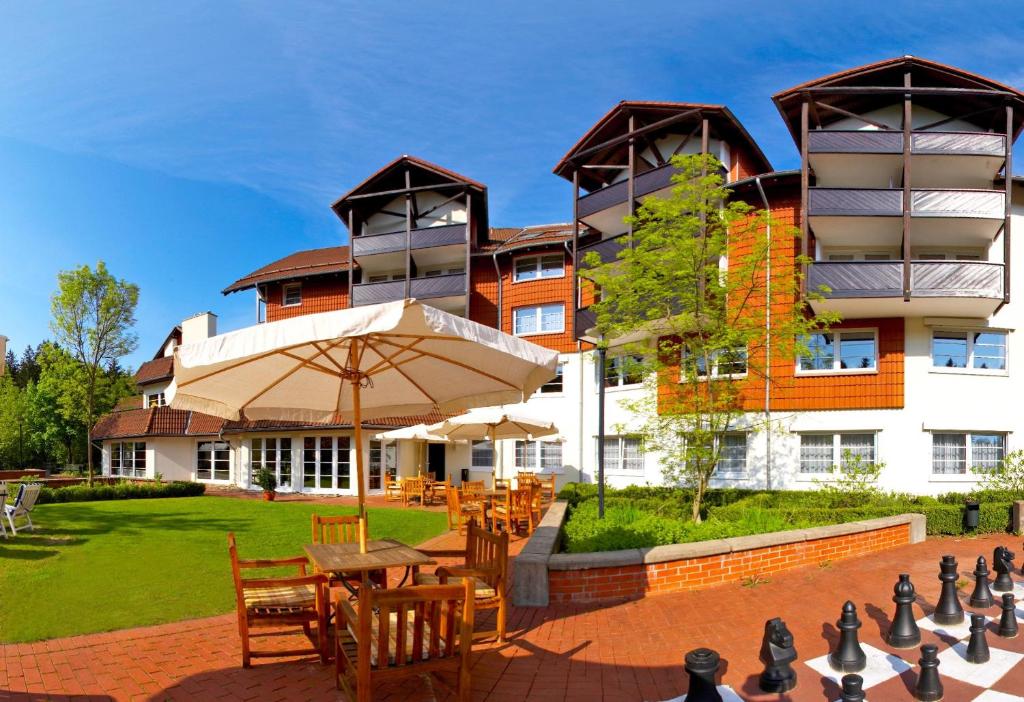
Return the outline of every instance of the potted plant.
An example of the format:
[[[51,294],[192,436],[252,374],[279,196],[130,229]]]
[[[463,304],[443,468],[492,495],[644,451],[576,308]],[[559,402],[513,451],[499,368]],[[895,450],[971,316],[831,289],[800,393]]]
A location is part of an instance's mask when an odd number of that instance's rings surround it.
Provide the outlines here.
[[[264,466],[258,468],[254,476],[254,483],[258,486],[263,489],[263,498],[267,501],[273,501],[276,494],[275,492],[277,485],[276,477],[273,471]]]

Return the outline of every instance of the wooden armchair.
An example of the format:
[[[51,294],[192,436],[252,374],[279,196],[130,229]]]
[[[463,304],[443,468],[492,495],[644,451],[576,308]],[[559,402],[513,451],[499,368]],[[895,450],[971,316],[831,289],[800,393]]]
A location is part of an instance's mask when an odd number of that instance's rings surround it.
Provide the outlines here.
[[[273,657],[318,654],[322,663],[326,663],[328,651],[327,626],[326,577],[321,574],[306,574],[307,560],[304,556],[284,559],[242,560],[238,558],[234,533],[228,533],[228,544],[236,593],[237,619],[241,641],[243,667],[250,667],[252,657]],[[260,636],[272,636],[278,633],[257,635],[250,633],[251,629],[263,627],[279,627],[293,624],[301,625],[303,632],[314,646],[307,649],[257,651],[251,650],[250,639]],[[299,576],[276,578],[242,579],[241,570],[247,568],[273,568],[296,565]],[[314,622],[318,628],[314,640],[311,628]]]
[[[451,475],[445,477],[445,481],[435,481],[430,485],[431,501],[446,502],[448,493],[454,488],[451,484]]]
[[[395,501],[398,502],[402,501],[402,494],[401,481],[388,475],[384,475],[384,496],[385,502]]]
[[[535,485],[539,485],[539,480],[535,473],[529,472],[518,472],[516,478],[516,482],[517,488],[523,488]]]
[[[556,475],[551,474],[546,476],[538,476],[538,482],[540,486],[542,500],[546,502],[550,502],[554,500],[557,494],[556,485]]]
[[[358,515],[344,516],[322,516],[315,513],[311,516],[312,528],[312,543],[357,543],[359,539],[359,519]],[[328,575],[328,587],[338,584],[343,580],[356,584],[362,583],[362,573],[353,573],[352,574]],[[375,570],[368,573],[369,580],[382,587],[386,587],[386,570]]]
[[[532,535],[534,527],[533,515],[533,499],[534,491],[531,487],[513,490],[507,490],[505,500],[495,503],[491,510],[491,518],[493,530],[497,533],[500,524],[504,523],[506,528],[510,531],[516,531],[524,521],[527,525],[528,534]]]
[[[511,487],[511,480],[507,478],[493,478],[493,489],[498,490],[502,490],[507,489]]]
[[[401,485],[402,499],[403,507],[408,507],[409,503],[412,499],[418,499],[421,505],[425,504],[424,498],[426,491],[425,481],[421,478],[407,478],[402,481]]]
[[[445,687],[450,687],[438,674],[443,672],[456,673],[455,697],[461,702],[469,702],[471,697],[470,656],[473,641],[474,601],[471,581],[458,584],[408,587],[388,590],[362,589],[356,609],[343,597],[336,599],[336,683],[354,702],[371,702],[374,683],[379,681],[430,674]]]
[[[414,580],[417,584],[430,585],[457,582],[461,583],[472,582],[475,590],[475,605],[476,610],[497,609],[496,626],[495,630],[475,632],[474,638],[487,638],[494,636],[500,644],[505,641],[507,612],[509,534],[505,533],[497,534],[487,531],[471,518],[467,525],[466,550],[421,550],[425,554],[434,557],[447,557],[462,558],[465,564],[458,566],[440,566],[433,574],[415,573]]]
[[[464,532],[464,521],[474,518],[481,522],[484,515],[484,506],[483,501],[470,500],[464,502],[459,490],[449,489],[446,496],[447,506],[448,526],[449,530],[457,530],[461,536]]]

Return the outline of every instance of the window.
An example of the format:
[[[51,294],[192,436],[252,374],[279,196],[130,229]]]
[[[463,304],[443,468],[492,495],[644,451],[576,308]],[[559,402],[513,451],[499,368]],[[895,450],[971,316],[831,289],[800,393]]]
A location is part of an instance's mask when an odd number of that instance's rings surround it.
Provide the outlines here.
[[[945,475],[956,474],[966,475],[969,468],[977,467],[988,470],[998,468],[1005,454],[1005,434],[999,433],[932,433],[932,473]]]
[[[712,352],[711,357],[712,365],[711,378],[741,376],[747,374],[747,350],[744,346],[732,349]],[[704,355],[690,356],[689,351],[684,348],[684,364],[691,363],[696,367],[688,369],[699,377],[708,377]],[[684,382],[689,374],[681,374],[680,380]]]
[[[538,389],[541,394],[559,394],[563,392],[563,384],[564,364],[559,363],[556,368],[556,376],[547,382]]]
[[[607,357],[604,370],[603,381],[605,387],[617,387],[641,384],[643,379],[642,357],[622,355],[618,356]]]
[[[494,465],[494,454],[493,445],[490,440],[473,440],[471,448],[471,466],[474,468],[480,468],[493,469]]]
[[[562,442],[550,441],[533,441],[517,440],[515,444],[515,464],[517,468],[537,472],[556,470],[562,468]]]
[[[825,474],[833,472],[836,465],[845,470],[851,461],[859,458],[862,463],[873,465],[876,461],[876,434],[868,432],[858,433],[824,434],[801,434],[800,439],[800,472],[804,474]]]
[[[117,475],[127,477],[146,477],[146,442],[116,442],[111,444],[110,451],[110,469],[111,475]]]
[[[638,437],[620,436],[616,437],[605,437],[603,451],[606,471],[615,472],[623,472],[642,473],[644,468],[642,440]]]
[[[565,276],[563,253],[538,256],[521,257],[515,260],[514,282],[521,282],[546,278],[557,278]]]
[[[719,455],[715,473],[724,474],[732,474],[745,473],[747,468],[747,437],[745,433],[727,433],[720,438]]]
[[[877,367],[877,339],[874,331],[841,331],[835,332],[810,334],[803,339],[807,351],[798,357],[798,372],[861,371],[874,371]]]
[[[552,333],[559,333],[564,331],[564,305],[559,303],[517,308],[513,312],[513,324],[514,334],[518,336],[531,334]]]
[[[230,444],[225,441],[202,441],[197,444],[197,463],[196,476],[197,480],[230,481]]]
[[[1005,371],[1007,356],[1007,333],[999,331],[934,331],[932,335],[932,360],[934,368],[959,369],[971,369],[979,371]]]
[[[370,440],[368,480],[368,489],[376,490],[382,488],[382,476],[385,472],[393,480],[397,474],[397,445],[393,442],[385,443],[378,440]]]
[[[367,278],[369,283],[375,283],[384,282],[388,281],[389,277],[386,273],[382,275],[371,275]]]
[[[147,408],[153,408],[166,406],[165,393],[162,391],[160,392],[147,395]]]
[[[282,294],[283,298],[282,303],[283,306],[296,306],[301,305],[302,299],[301,284],[297,283],[283,285]]]
[[[266,467],[275,473],[279,489],[292,489],[292,455],[291,438],[287,437],[280,438],[255,438],[251,440],[251,466],[253,474],[261,468]]]

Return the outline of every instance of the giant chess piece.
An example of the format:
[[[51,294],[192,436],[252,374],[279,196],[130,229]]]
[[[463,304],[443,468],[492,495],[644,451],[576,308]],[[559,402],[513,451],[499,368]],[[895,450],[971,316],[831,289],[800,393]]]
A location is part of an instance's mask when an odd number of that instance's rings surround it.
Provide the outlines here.
[[[993,566],[996,576],[991,589],[998,592],[1008,592],[1013,590],[1014,584],[1011,575],[1013,571],[1013,562],[1015,554],[1003,546],[999,546],[994,549],[993,556]]]
[[[833,670],[845,673],[854,673],[862,671],[866,666],[866,655],[860,645],[857,631],[862,625],[857,616],[856,607],[850,600],[843,605],[841,617],[835,624],[840,631],[839,643],[836,650],[829,654],[828,661]]]
[[[796,673],[790,665],[798,658],[792,635],[781,618],[774,618],[767,621],[759,657],[765,668],[759,679],[759,686],[762,691],[772,693],[783,693],[796,688]]]
[[[685,654],[684,667],[689,676],[689,684],[686,698],[687,702],[723,702],[723,698],[717,689],[716,683],[720,659],[719,653],[707,648],[699,648]]]
[[[937,624],[948,625],[953,625],[962,623],[964,619],[964,611],[959,599],[956,584],[958,577],[958,563],[953,555],[944,555],[941,561],[939,578],[942,582],[940,596],[933,615],[933,619]]]
[[[1018,634],[1018,625],[1016,615],[1016,608],[1014,595],[1011,593],[1003,593],[1000,606],[1002,610],[997,634],[1001,637],[1008,638],[1015,638]]]
[[[927,644],[921,647],[921,657],[919,661],[920,669],[914,691],[914,699],[923,702],[937,702],[943,698],[944,693],[937,669],[939,665],[937,645],[933,644]]]
[[[842,677],[841,682],[841,693],[840,702],[864,702],[865,696],[863,689],[863,679],[860,675],[854,674],[847,674]]]
[[[911,648],[920,644],[921,636],[920,631],[913,614],[912,604],[916,598],[915,588],[911,582],[909,574],[900,574],[898,582],[894,587],[893,601],[896,605],[896,609],[892,624],[888,633],[887,640],[890,645],[897,648]]]
[[[971,607],[982,608],[986,608],[992,606],[994,602],[993,596],[989,586],[989,582],[988,577],[990,573],[988,569],[986,559],[979,555],[974,572],[975,580],[975,586],[968,603]]]
[[[988,662],[990,658],[990,653],[986,637],[986,621],[984,615],[971,613],[970,637],[965,657],[968,662],[978,664]]]

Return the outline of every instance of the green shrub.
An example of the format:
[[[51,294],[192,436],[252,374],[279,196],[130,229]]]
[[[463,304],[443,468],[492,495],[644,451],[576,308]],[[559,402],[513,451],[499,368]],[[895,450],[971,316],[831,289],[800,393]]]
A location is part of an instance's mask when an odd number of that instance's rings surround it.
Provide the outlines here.
[[[124,481],[111,485],[79,485],[57,488],[42,488],[38,500],[39,504],[54,503],[156,498],[185,497],[204,495],[205,487],[202,483],[178,481],[159,483],[149,483]]]

